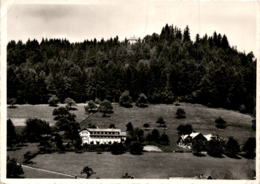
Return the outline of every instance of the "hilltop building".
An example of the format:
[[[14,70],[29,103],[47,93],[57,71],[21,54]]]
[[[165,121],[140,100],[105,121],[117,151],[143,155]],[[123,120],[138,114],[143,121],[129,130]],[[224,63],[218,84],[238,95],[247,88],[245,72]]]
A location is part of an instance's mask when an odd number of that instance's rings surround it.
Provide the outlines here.
[[[138,40],[134,35],[132,38],[131,36],[128,40],[130,44],[135,44]]]
[[[126,139],[126,132],[122,132],[121,129],[115,129],[111,128],[107,129],[97,128],[88,128],[80,131],[80,134],[79,132],[83,144],[92,144],[96,145],[101,144],[107,144],[120,143],[125,141]]]

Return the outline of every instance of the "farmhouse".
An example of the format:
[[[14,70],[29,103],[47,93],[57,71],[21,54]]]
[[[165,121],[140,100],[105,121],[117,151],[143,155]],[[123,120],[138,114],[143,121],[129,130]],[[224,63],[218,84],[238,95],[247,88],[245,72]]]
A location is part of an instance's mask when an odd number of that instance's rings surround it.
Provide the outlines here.
[[[193,132],[190,134],[188,134],[180,136],[177,142],[178,146],[189,149],[191,149],[192,145],[192,142],[195,141],[199,141],[197,140],[204,142],[210,141],[210,140],[215,137],[211,134],[204,135],[198,132]]]
[[[97,145],[98,144],[107,144],[120,143],[126,140],[126,132],[121,132],[121,130],[119,129],[110,129],[92,128],[88,128],[80,131],[80,133],[79,133],[82,140],[82,144],[93,144]]]

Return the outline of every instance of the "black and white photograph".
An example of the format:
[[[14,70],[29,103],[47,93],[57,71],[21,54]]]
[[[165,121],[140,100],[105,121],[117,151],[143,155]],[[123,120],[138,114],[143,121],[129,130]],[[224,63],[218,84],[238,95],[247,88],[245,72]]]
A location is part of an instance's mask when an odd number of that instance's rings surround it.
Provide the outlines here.
[[[258,123],[257,64],[260,49],[260,2],[256,1],[152,0],[122,0],[40,1],[11,1],[1,0],[1,172],[1,182],[11,183],[33,179],[70,179],[83,182],[93,181],[99,179],[116,179],[120,182],[142,179],[161,179],[168,181],[204,181],[221,180],[257,183],[259,175],[257,136]]]

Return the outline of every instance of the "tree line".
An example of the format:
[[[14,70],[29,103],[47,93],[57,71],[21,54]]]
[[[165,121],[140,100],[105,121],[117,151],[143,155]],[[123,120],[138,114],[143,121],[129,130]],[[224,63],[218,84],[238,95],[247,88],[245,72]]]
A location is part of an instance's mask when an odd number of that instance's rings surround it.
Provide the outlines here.
[[[171,103],[176,100],[238,110],[255,114],[256,80],[256,60],[252,52],[248,53],[238,51],[235,47],[231,47],[226,36],[215,32],[210,36],[197,34],[195,40],[191,40],[188,25],[183,31],[175,26],[166,24],[162,29],[160,34],[155,33],[146,36],[142,39],[138,39],[136,43],[130,44],[127,39],[120,41],[118,37],[99,41],[95,39],[72,43],[65,39],[43,39],[39,42],[35,40],[28,40],[25,44],[21,41],[10,41],[7,46],[7,92],[8,102],[21,104],[28,103],[32,104],[47,103],[51,96],[56,95],[59,101],[63,102],[67,97],[74,99],[77,103],[98,98],[102,100],[106,99],[113,102],[118,102],[120,95],[127,90],[133,101],[137,100],[140,94],[145,94],[150,103]]]

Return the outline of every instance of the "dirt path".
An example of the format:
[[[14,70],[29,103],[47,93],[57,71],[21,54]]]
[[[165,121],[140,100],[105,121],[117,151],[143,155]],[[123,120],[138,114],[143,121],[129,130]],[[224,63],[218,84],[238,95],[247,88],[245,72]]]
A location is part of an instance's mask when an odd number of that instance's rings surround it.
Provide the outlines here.
[[[26,165],[22,165],[23,168],[30,169],[42,172],[51,173],[51,174],[55,174],[71,178],[75,178],[75,175],[71,175],[59,172],[49,170],[45,169],[44,169],[33,167]],[[77,178],[81,178],[83,177],[78,177],[77,175]]]

